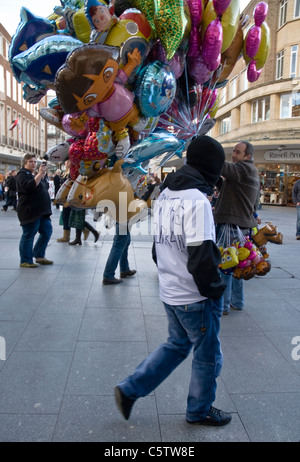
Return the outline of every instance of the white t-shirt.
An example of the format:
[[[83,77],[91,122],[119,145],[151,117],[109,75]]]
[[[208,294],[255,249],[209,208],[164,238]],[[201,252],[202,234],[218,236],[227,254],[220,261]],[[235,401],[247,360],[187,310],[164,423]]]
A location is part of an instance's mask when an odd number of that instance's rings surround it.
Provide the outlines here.
[[[201,296],[192,276],[187,269],[188,255],[187,246],[199,245],[206,240],[213,240],[215,243],[215,228],[211,205],[205,194],[196,189],[192,189],[176,191],[171,191],[166,187],[155,202],[154,213],[154,235],[157,258],[157,263],[159,279],[160,295],[161,300],[170,305],[180,305],[194,303],[205,299],[206,297]]]

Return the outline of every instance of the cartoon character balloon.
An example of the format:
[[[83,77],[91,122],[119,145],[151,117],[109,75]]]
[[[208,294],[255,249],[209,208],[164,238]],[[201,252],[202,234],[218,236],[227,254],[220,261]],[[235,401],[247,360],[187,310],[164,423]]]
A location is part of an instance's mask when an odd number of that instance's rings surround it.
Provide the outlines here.
[[[141,121],[141,115],[134,101],[134,94],[127,89],[124,84],[135,67],[140,64],[141,58],[140,52],[136,49],[131,53],[127,53],[128,61],[123,68],[119,70],[119,48],[96,44],[85,44],[70,53],[64,66],[61,67],[56,76],[55,86],[58,99],[65,113],[87,112],[90,117],[103,117],[109,127],[113,131],[116,142],[116,155],[123,158],[130,146],[128,131],[128,125],[138,132],[146,125]]]

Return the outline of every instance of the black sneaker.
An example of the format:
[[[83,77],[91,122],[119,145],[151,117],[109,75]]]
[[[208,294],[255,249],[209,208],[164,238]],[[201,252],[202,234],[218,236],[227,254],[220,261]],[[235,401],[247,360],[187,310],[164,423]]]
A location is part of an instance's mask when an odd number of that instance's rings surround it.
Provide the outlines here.
[[[131,410],[135,401],[127,397],[118,386],[116,386],[114,392],[115,390],[115,398],[117,407],[125,419],[128,420],[131,412]]]
[[[200,420],[196,421],[186,421],[190,424],[199,425],[216,426],[220,426],[225,425],[231,421],[231,414],[220,410],[215,408],[211,406],[205,419]]]
[[[114,277],[115,278],[110,279],[106,278],[103,278],[102,284],[105,285],[111,285],[118,284],[124,282],[120,279],[118,279]]]

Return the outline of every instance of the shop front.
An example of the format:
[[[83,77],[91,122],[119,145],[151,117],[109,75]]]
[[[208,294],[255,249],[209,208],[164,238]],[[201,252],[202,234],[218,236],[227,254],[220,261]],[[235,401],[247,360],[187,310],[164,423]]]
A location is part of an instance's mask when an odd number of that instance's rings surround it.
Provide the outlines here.
[[[293,186],[296,180],[300,179],[300,150],[286,149],[288,150],[280,150],[266,151],[264,154],[264,159],[259,160],[257,159],[255,163],[259,174],[261,185],[261,197],[260,201],[262,204],[275,205],[293,205],[292,196],[292,192]]]

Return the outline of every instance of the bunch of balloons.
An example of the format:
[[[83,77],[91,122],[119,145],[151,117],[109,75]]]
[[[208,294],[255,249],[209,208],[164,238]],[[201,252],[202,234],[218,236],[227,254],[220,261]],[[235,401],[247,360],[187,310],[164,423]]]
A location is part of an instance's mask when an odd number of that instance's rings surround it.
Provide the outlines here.
[[[219,102],[217,90],[227,84],[227,79],[238,59],[243,55],[248,69],[248,79],[252,82],[258,78],[265,63],[270,49],[270,35],[266,21],[268,5],[261,1],[254,10],[254,23],[244,39],[243,29],[247,21],[240,14],[239,0],[115,0],[109,5],[102,0],[63,0],[47,18],[37,17],[25,8],[20,9],[21,21],[12,39],[9,51],[9,59],[12,70],[19,83],[24,82],[24,99],[35,105],[50,90],[55,90],[56,96],[41,112],[41,116],[48,122],[65,131],[70,137],[67,142],[48,153],[51,161],[61,162],[69,156],[72,166],[71,173],[73,182],[79,174],[92,178],[99,175],[99,182],[104,170],[112,167],[118,159],[123,159],[123,171],[133,185],[139,185],[139,179],[145,176],[150,159],[164,155],[161,165],[174,155],[181,156],[187,140],[196,135],[207,133],[214,125]]]

